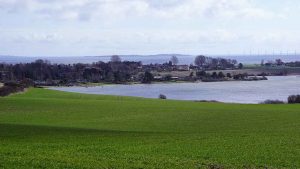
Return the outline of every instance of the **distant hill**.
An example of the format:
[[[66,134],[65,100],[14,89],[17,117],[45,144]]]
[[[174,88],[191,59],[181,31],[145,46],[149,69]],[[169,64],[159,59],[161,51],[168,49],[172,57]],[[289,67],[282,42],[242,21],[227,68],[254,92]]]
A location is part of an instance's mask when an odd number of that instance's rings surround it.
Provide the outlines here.
[[[43,57],[21,56],[16,56],[0,55],[0,62],[13,63],[11,64],[20,63],[25,63],[32,62],[38,59],[48,60],[52,63],[61,63],[65,64],[82,63],[90,63],[100,61],[106,62],[110,60],[110,56],[53,56],[49,57],[41,56]],[[122,60],[133,61],[141,61],[145,64],[156,63],[161,63],[168,62],[171,56],[177,56],[179,60],[179,64],[190,64],[194,62],[195,55],[173,54],[156,54],[154,55],[120,55]],[[270,60],[274,60],[280,58],[285,62],[292,61],[300,60],[300,55],[295,55],[207,55],[213,57],[220,57],[224,58],[235,59],[240,62],[247,64],[260,63],[262,59],[266,61]]]

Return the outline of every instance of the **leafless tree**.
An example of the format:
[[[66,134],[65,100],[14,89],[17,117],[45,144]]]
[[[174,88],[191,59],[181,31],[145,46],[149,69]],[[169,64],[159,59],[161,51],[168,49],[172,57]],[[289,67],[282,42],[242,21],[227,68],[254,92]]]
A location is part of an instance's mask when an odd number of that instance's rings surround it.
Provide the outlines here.
[[[172,63],[172,65],[177,65],[179,61],[177,57],[176,56],[172,56],[170,60]]]
[[[206,57],[202,55],[198,55],[200,56],[196,56],[195,61],[194,60],[195,65],[199,66],[203,66],[204,62],[205,64],[206,58]]]

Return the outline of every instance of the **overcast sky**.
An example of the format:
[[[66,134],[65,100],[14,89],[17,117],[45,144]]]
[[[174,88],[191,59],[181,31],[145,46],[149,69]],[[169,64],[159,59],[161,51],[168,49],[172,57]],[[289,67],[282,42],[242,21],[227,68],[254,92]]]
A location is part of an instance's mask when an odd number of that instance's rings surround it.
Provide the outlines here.
[[[254,53],[291,52],[300,51],[300,0],[295,0],[0,0],[0,55],[60,56],[77,55],[144,54],[172,53],[193,54],[233,54],[237,53],[244,54]]]

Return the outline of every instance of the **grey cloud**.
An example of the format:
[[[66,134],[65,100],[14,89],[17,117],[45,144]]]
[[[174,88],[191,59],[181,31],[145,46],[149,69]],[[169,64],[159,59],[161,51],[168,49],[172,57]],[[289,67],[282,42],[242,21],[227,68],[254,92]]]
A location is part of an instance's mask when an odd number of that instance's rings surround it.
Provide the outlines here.
[[[259,8],[252,4],[250,0],[132,0],[128,1],[120,0],[67,0],[64,1],[60,0],[0,0],[0,10],[15,12],[23,11],[35,13],[47,18],[60,19],[88,21],[94,18],[100,19],[104,19],[108,18],[113,19],[141,16],[171,18],[176,18],[185,17],[189,18],[200,17],[244,17],[268,17],[273,15],[272,12]]]

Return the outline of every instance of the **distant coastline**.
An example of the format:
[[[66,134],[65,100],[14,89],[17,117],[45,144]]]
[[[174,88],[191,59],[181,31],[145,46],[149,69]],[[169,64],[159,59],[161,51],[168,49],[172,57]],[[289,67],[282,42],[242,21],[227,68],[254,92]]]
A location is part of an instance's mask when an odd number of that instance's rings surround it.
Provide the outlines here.
[[[48,60],[52,63],[64,64],[83,63],[91,63],[99,61],[108,62],[110,59],[110,55],[96,56],[22,56],[4,55],[0,55],[0,63],[3,62],[12,64],[19,63],[28,63],[33,62],[38,59]],[[133,61],[141,61],[145,64],[156,63],[163,63],[169,60],[170,56],[176,56],[179,60],[179,64],[189,64],[193,63],[196,55],[184,54],[166,54],[144,55],[136,55],[120,55],[124,60]],[[287,62],[299,60],[300,54],[291,54],[285,55],[281,54],[253,55],[243,55],[239,54],[233,55],[227,55],[206,55],[212,57],[219,57],[231,59],[235,59],[244,64],[251,64],[260,63],[261,59],[268,60],[274,60],[278,58],[282,58],[282,60]]]

